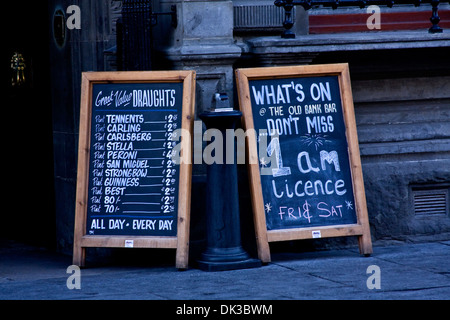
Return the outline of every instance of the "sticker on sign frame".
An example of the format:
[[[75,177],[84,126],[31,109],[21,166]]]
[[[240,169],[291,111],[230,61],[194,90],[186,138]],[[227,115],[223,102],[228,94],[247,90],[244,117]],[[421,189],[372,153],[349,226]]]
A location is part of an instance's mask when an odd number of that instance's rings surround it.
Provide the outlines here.
[[[321,235],[321,231],[319,230],[315,230],[313,231],[312,232],[312,238],[315,239],[323,237]]]
[[[125,240],[125,244],[124,247],[127,248],[133,248],[134,246],[134,240]]]

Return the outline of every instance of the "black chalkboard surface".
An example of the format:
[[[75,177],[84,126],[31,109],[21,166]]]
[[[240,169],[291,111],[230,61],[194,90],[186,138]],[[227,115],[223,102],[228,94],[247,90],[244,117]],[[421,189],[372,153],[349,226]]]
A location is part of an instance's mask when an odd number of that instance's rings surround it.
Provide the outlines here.
[[[149,72],[83,72],[80,122],[76,210],[75,215],[74,248],[73,264],[81,266],[85,265],[85,247],[160,248],[177,248],[176,264],[177,268],[186,268],[188,261],[190,207],[192,130],[194,115],[195,71],[153,71]],[[181,155],[180,161],[176,161],[175,155]]]
[[[261,182],[268,230],[289,228],[349,224],[357,223],[356,216],[351,175],[339,85],[337,77],[320,76],[319,77],[257,80],[249,81],[254,127],[259,134],[258,152],[261,170]],[[262,143],[261,135],[267,135],[267,144]]]
[[[236,71],[240,107],[243,114],[243,123],[248,139],[247,149],[249,174],[259,258],[264,262],[270,262],[270,253],[268,242],[327,237],[358,236],[361,253],[369,255],[372,251],[361,165],[348,68],[347,64],[240,69]]]
[[[177,128],[181,128],[182,110],[182,83],[178,83],[116,84],[94,84],[93,89],[90,162],[89,169],[88,205],[86,231],[90,235],[151,235],[176,236],[177,222],[179,168],[172,162],[171,153],[175,147],[172,137]]]

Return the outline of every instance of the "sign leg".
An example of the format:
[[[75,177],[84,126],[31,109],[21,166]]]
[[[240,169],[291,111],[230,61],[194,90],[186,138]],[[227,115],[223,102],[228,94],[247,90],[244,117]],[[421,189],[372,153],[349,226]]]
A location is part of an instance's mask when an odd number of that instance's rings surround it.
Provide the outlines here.
[[[85,267],[86,249],[86,248],[78,246],[74,246],[73,257],[73,265],[76,265],[80,267]]]
[[[370,256],[373,252],[371,238],[370,233],[359,236],[358,239],[360,254],[366,256]]]

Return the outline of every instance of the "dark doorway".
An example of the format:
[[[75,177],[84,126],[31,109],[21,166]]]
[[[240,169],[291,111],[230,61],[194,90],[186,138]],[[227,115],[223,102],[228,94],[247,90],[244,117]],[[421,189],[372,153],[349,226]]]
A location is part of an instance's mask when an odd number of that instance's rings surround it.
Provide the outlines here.
[[[0,223],[0,238],[22,241],[35,245],[53,247],[55,243],[55,221],[53,175],[52,130],[52,111],[50,93],[49,62],[49,22],[46,2],[38,1],[12,1],[3,4],[2,34],[5,42],[1,51],[1,87],[5,96],[2,100],[2,157],[4,190]]]

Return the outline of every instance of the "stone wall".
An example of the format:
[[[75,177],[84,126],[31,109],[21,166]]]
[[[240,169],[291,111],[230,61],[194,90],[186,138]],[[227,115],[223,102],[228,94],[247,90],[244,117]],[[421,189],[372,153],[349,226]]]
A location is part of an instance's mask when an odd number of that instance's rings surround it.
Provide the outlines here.
[[[253,66],[267,66],[305,64],[349,63],[352,82],[352,86],[368,208],[373,240],[400,240],[416,241],[420,239],[447,239],[450,235],[449,197],[450,187],[450,81],[449,77],[450,63],[447,58],[450,43],[448,35],[431,36],[425,31],[400,32],[316,35],[299,36],[293,40],[285,40],[278,37],[257,37],[246,41],[247,49],[246,58],[238,67],[245,67],[248,60],[253,62]]]
[[[66,30],[66,38],[63,45],[57,45],[53,38],[53,31],[51,26],[49,32],[49,39],[51,70],[51,85],[53,136],[55,201],[56,219],[56,245],[59,250],[70,253],[72,250],[74,223],[78,144],[79,117],[81,88],[81,73],[85,71],[106,71],[115,68],[114,61],[108,53],[108,49],[115,45],[115,22],[120,11],[120,3],[115,1],[65,0],[53,0],[48,3],[48,15],[51,22],[57,11],[63,12],[65,20],[67,17],[66,10],[69,5],[78,5],[81,10],[81,29]]]
[[[448,213],[448,192],[450,184],[450,76],[423,77],[353,81],[353,88],[358,131],[370,220],[374,239],[411,239],[415,236],[438,239],[450,235],[450,219]],[[430,209],[419,213],[414,203],[414,195],[421,190],[427,190],[432,196],[447,191],[447,209],[433,214],[433,206],[442,205],[431,198],[425,205]]]

